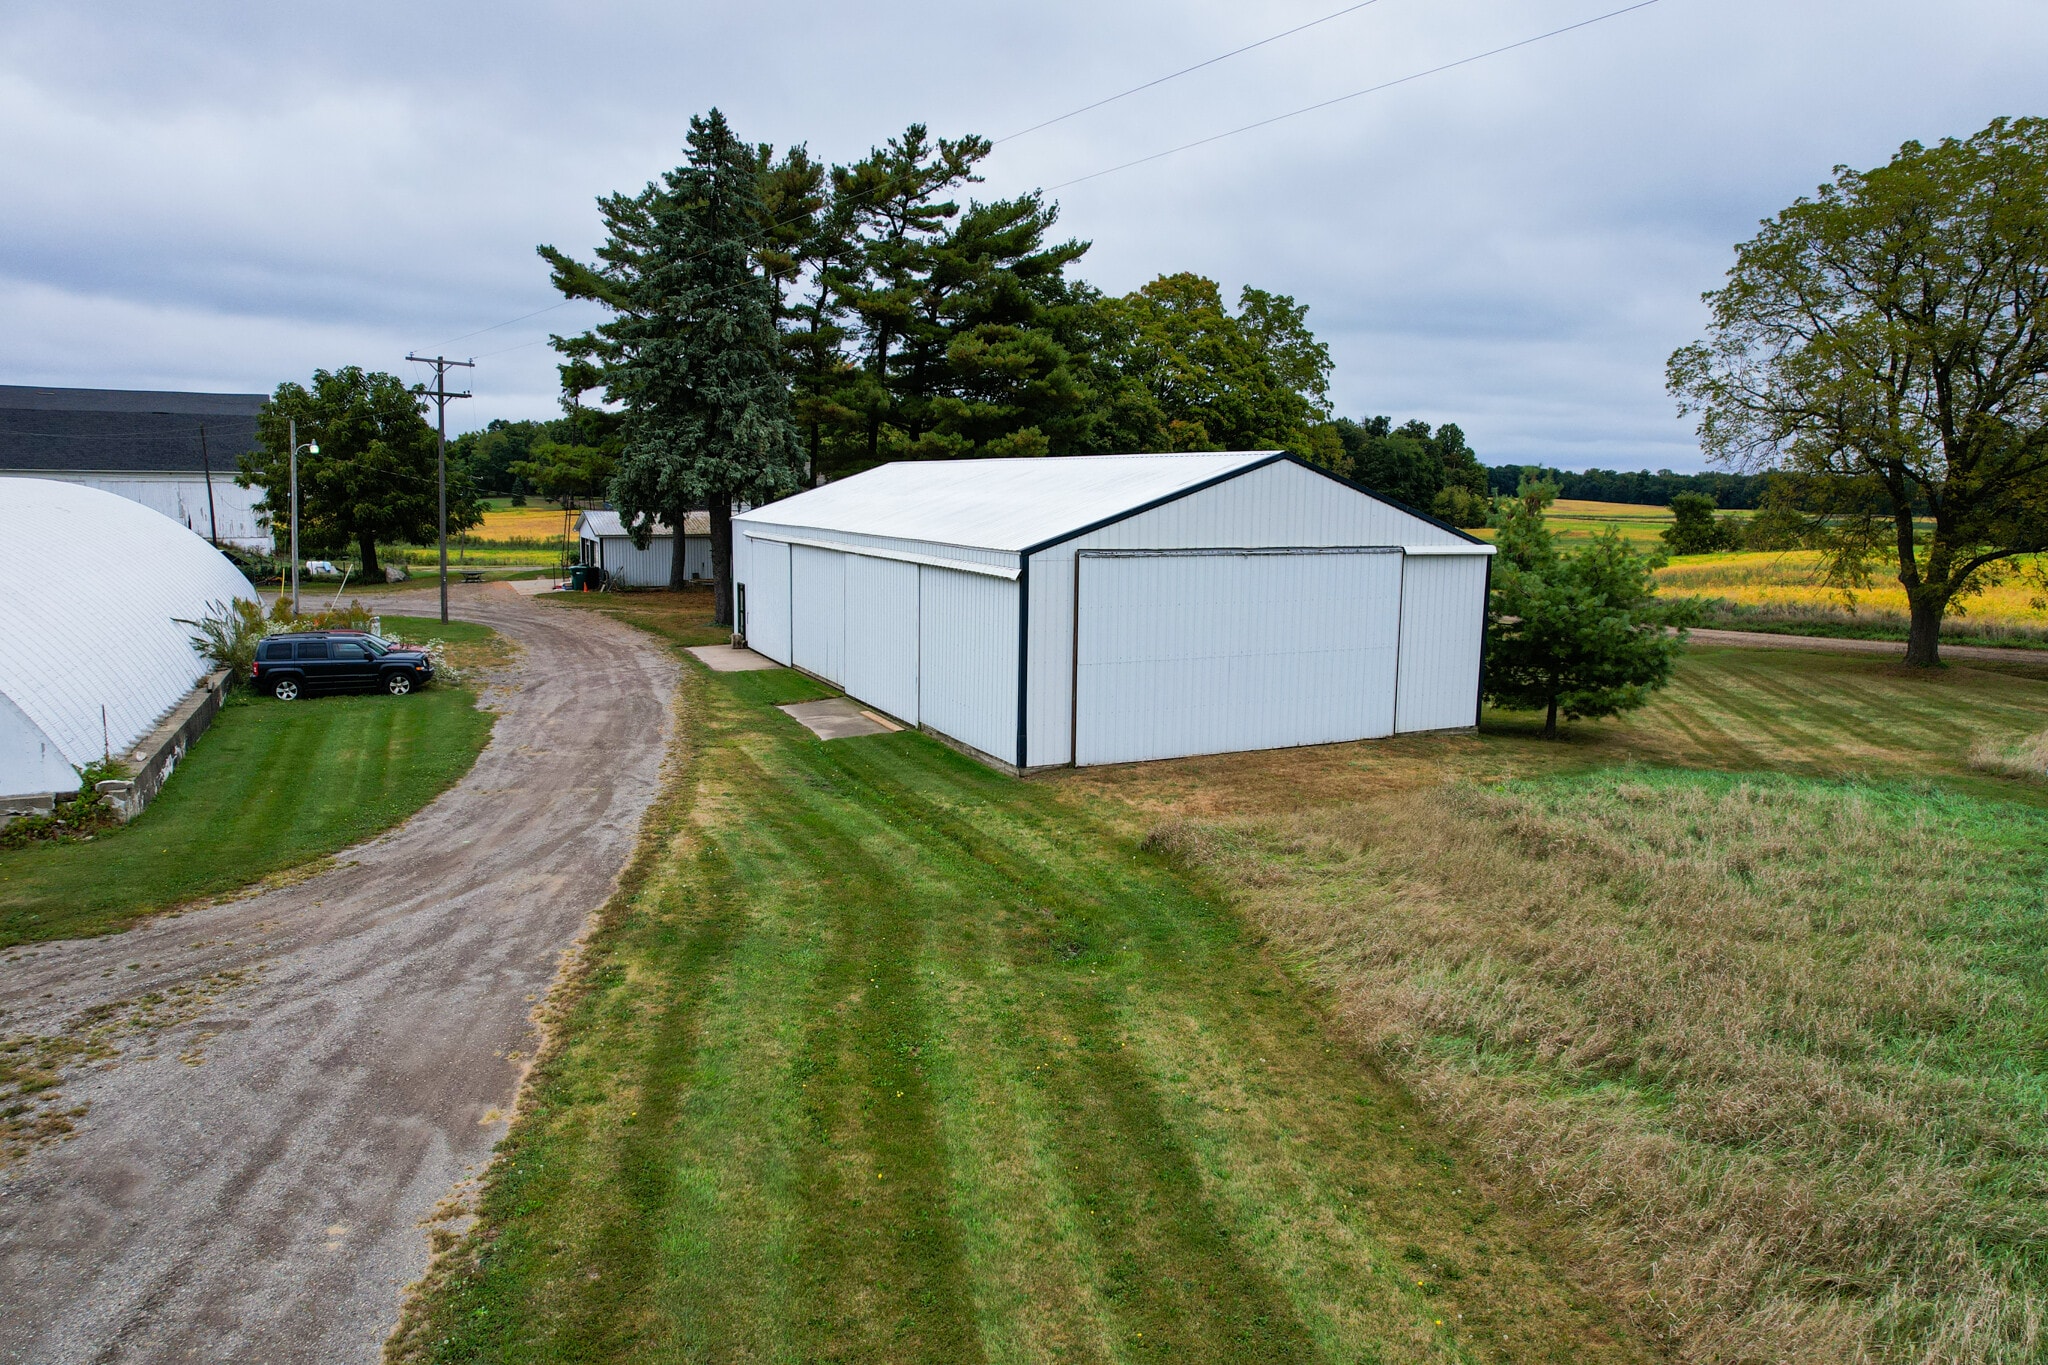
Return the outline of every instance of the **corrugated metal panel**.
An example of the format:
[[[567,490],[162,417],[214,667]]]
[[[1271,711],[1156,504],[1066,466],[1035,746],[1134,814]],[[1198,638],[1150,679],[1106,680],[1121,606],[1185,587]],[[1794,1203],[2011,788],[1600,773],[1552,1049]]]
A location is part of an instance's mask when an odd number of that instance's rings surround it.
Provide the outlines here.
[[[597,540],[600,565],[615,579],[626,586],[665,588],[669,585],[672,566],[673,540],[669,538],[651,540],[645,550],[636,548],[627,537],[604,537]]]
[[[844,678],[846,555],[796,545],[791,548],[791,653],[794,665],[838,685]]]
[[[256,597],[244,576],[204,539],[156,512],[108,492],[54,480],[0,478],[0,629],[0,694],[10,699],[25,721],[56,748],[64,764],[81,766],[111,752],[121,756],[208,671],[190,643],[192,630],[177,619],[203,619],[212,604]],[[0,794],[37,793],[48,761],[38,755],[0,754]]]
[[[1293,463],[1274,463],[1075,539],[1076,548],[1180,548],[1207,547],[1472,545],[1466,538]]]
[[[1018,585],[998,579],[929,567],[920,567],[921,591],[920,634],[920,718],[923,724],[1007,762],[1015,762],[1018,623]]]
[[[1404,573],[1399,683],[1396,729],[1402,732],[1471,727],[1477,723],[1477,690],[1481,658],[1488,561],[1478,557],[1408,557]]]
[[[1079,565],[1078,698],[1074,719],[1078,761],[1084,765],[1328,743],[1382,736],[1393,732],[1402,560],[1397,551],[1300,551],[1082,555]]]
[[[750,519],[743,522],[746,532],[759,538],[777,539],[857,552],[870,549],[914,556],[942,567],[957,564],[980,566],[1002,570],[1013,577],[1019,560],[1015,552],[832,529],[828,530]],[[736,527],[743,524],[736,518]]]
[[[741,515],[740,521],[924,542],[932,545],[1016,551],[1272,457],[1273,451],[1219,454],[1112,455],[1062,458],[900,462],[884,465]]]
[[[845,692],[903,721],[916,725],[919,719],[919,565],[854,555],[845,558]]]
[[[743,535],[734,535],[735,583],[746,585],[746,640],[752,649],[787,666],[792,663],[790,629],[792,617],[791,590],[791,547],[775,542],[754,541]]]
[[[1257,469],[1032,555],[1030,565],[1028,743],[1031,765],[1071,762],[1073,635],[1073,557],[1078,549],[1156,549],[1427,546],[1460,551],[1487,549],[1412,515],[1293,464],[1276,464]]]

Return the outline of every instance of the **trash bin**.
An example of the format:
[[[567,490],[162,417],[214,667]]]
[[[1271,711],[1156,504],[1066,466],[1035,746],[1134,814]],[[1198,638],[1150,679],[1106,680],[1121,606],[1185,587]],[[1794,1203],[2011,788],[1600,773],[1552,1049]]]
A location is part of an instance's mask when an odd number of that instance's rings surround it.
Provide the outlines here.
[[[587,586],[588,566],[578,564],[571,568],[567,587],[569,591],[578,592],[585,591]]]

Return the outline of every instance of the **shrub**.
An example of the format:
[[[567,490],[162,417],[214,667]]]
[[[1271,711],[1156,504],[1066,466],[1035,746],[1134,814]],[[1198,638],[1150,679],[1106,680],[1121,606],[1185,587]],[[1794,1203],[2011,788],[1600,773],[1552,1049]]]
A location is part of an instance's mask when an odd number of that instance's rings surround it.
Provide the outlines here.
[[[230,602],[210,601],[208,613],[199,620],[178,619],[179,623],[193,627],[196,633],[191,637],[194,649],[215,667],[228,669],[233,680],[245,680],[250,676],[258,645],[271,631],[260,604],[246,599],[236,599]]]
[[[1431,503],[1431,511],[1434,516],[1456,527],[1471,529],[1487,526],[1493,511],[1492,500],[1461,486],[1453,485],[1440,490]]]
[[[0,828],[0,849],[22,847],[34,842],[50,842],[89,837],[116,822],[112,803],[98,793],[95,786],[101,781],[122,779],[128,776],[127,767],[119,760],[108,757],[74,769],[81,779],[78,791],[71,799],[56,802],[51,814],[18,817]]]
[[[1742,542],[1741,529],[1733,518],[1715,518],[1716,502],[1710,495],[1689,492],[1677,494],[1669,505],[1674,517],[1674,523],[1660,534],[1671,553],[1683,555],[1712,553],[1739,549]]]

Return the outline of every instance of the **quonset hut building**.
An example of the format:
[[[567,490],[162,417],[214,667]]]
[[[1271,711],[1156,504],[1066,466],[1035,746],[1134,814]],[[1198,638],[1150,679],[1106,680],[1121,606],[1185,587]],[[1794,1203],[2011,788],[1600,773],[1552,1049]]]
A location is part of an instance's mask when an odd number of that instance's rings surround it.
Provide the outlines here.
[[[0,478],[0,613],[0,800],[77,790],[75,770],[107,755],[123,756],[192,691],[209,668],[190,644],[193,631],[178,619],[201,620],[215,604],[256,597],[246,577],[200,536],[145,506],[97,489],[52,480]]]
[[[1279,452],[891,463],[734,518],[735,628],[757,652],[820,677],[880,711],[933,732],[1007,769],[1086,765],[1336,742],[1476,725],[1490,545]]]

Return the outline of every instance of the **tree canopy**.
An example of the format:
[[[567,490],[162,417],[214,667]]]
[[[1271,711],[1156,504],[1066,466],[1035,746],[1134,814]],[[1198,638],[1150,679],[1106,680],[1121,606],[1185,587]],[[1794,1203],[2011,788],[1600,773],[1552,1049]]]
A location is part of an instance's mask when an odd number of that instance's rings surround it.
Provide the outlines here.
[[[1726,465],[1780,471],[1787,497],[1810,515],[1809,527],[1840,584],[1861,583],[1874,562],[1889,558],[1911,606],[1908,663],[1935,665],[1942,619],[1952,606],[2010,569],[2013,558],[2048,549],[2048,119],[1998,119],[1970,139],[1905,144],[1886,166],[1867,172],[1838,166],[1834,180],[1781,212],[1738,249],[1725,286],[1705,296],[1712,309],[1709,337],[1672,355],[1667,379],[1684,412],[1697,413],[1703,449]]]
[[[349,366],[335,371],[315,370],[310,386],[282,382],[257,417],[257,446],[241,457],[237,483],[264,489],[256,508],[278,534],[285,532],[290,517],[289,429],[295,419],[300,444],[318,444],[318,452],[301,451],[298,465],[300,539],[302,551],[341,553],[353,546],[360,558],[362,577],[381,579],[378,542],[427,543],[438,533],[437,444],[434,429],[425,421],[423,389],[386,373]],[[451,460],[448,472],[448,529],[453,533],[481,523],[481,507],[465,468]]]
[[[1683,639],[1670,630],[1693,623],[1697,608],[1691,600],[1657,598],[1653,573],[1662,558],[1637,553],[1612,526],[1601,530],[1589,544],[1570,552],[1559,550],[1543,514],[1555,495],[1555,486],[1527,480],[1500,515],[1488,605],[1484,689],[1497,706],[1545,711],[1545,737],[1557,736],[1559,719],[1597,718],[1639,707],[1669,681]]]
[[[1680,555],[1704,554],[1741,548],[1743,541],[1742,529],[1733,518],[1716,518],[1717,504],[1711,496],[1694,492],[1676,494],[1669,505],[1674,523],[1662,531],[1660,536],[1670,553]]]
[[[582,264],[549,246],[540,248],[565,296],[595,299],[611,310],[612,318],[578,337],[556,339],[576,382],[599,386],[622,408],[622,448],[609,496],[637,542],[644,546],[657,520],[680,530],[694,506],[710,508],[717,621],[730,623],[730,518],[736,501],[767,501],[798,487],[803,471],[776,326],[777,290],[757,258],[766,247],[756,151],[738,140],[718,109],[691,121],[686,162],[633,196],[615,194],[599,201],[608,232],[595,267]],[[671,585],[683,586],[685,557],[677,544]]]
[[[1460,426],[1446,422],[1433,431],[1427,422],[1413,419],[1396,428],[1389,417],[1377,416],[1362,422],[1339,418],[1334,425],[1353,479],[1393,500],[1461,526],[1485,526],[1490,508],[1487,472],[1468,445]]]

